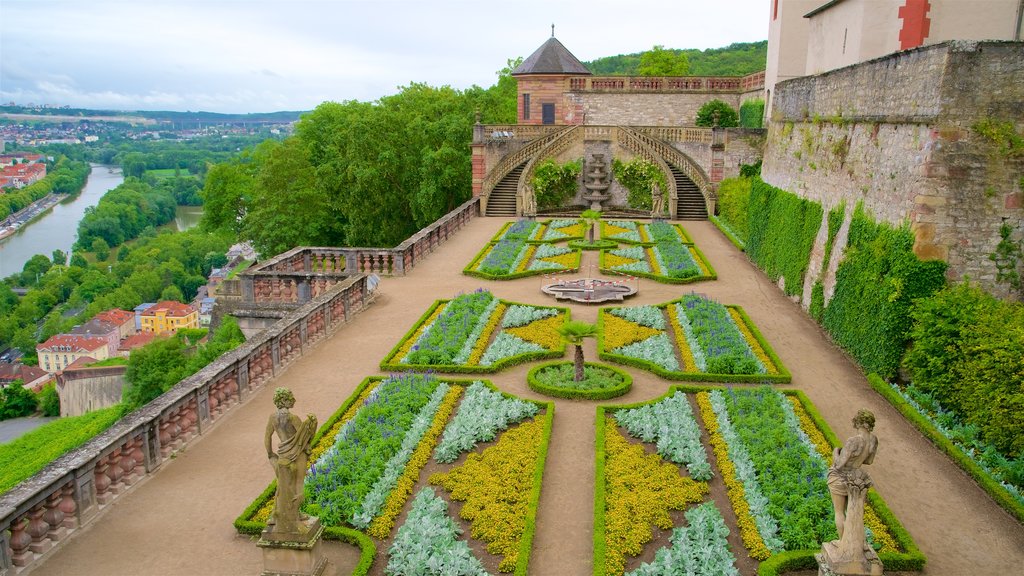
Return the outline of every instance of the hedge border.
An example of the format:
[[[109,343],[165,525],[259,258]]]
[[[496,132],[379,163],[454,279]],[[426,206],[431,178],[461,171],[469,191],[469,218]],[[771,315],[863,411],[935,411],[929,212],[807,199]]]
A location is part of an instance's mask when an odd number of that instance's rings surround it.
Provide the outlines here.
[[[935,446],[949,457],[963,470],[976,481],[985,492],[1001,507],[1020,522],[1024,522],[1024,507],[1015,500],[991,475],[964,453],[964,451],[950,440],[901,396],[878,374],[872,372],[867,378],[871,387],[891,404]]]
[[[604,464],[604,441],[605,437],[604,420],[605,413],[656,403],[678,392],[693,394],[715,390],[725,390],[726,386],[684,385],[673,385],[663,395],[650,400],[620,405],[599,405],[597,409],[595,459],[594,538],[594,576],[604,576],[603,570],[605,549],[604,542],[605,477]],[[910,535],[873,488],[868,491],[867,499],[890,533],[904,552],[880,554],[880,558],[887,571],[922,571],[927,560],[917,547]],[[773,555],[759,563],[757,576],[778,576],[789,570],[818,567],[814,556],[820,549],[787,551]],[[807,414],[833,447],[839,444],[837,437],[803,391],[795,389],[779,389],[782,394],[797,397]]]
[[[578,390],[569,388],[550,386],[540,382],[536,378],[536,373],[545,368],[565,364],[573,364],[573,361],[557,361],[540,364],[530,369],[527,375],[528,387],[537,393],[552,397],[574,400],[604,400],[619,397],[631,391],[633,377],[625,371],[610,365],[585,361],[585,366],[597,367],[609,370],[622,377],[623,382],[612,388],[597,390]]]
[[[683,285],[697,282],[718,280],[717,272],[699,248],[693,243],[682,243],[691,249],[708,271],[707,275],[702,274],[686,278],[673,278],[652,273],[635,271],[621,271],[605,267],[605,256],[608,249],[602,249],[599,258],[599,272],[611,275],[627,275],[646,278],[665,284]],[[654,243],[640,243],[631,245],[646,248],[652,248],[658,245]]]
[[[561,242],[581,240],[585,239],[586,235],[586,231],[584,229],[584,234],[577,236],[566,236],[561,238],[545,240],[541,239],[531,239],[530,242],[549,244],[561,243]],[[545,220],[539,220],[538,222],[543,226],[541,236],[546,233],[551,223],[557,218],[552,218]],[[581,220],[576,217],[577,222]],[[571,219],[569,218],[561,218],[564,219]]]
[[[554,403],[519,397],[501,390],[488,380],[479,379],[484,385],[508,398],[514,398],[532,403],[546,410],[541,452],[534,473],[534,485],[528,505],[528,514],[523,536],[520,542],[519,558],[515,572],[516,576],[525,576],[532,548],[532,543],[536,528],[536,516],[543,476],[550,439],[555,408]],[[376,545],[372,539],[361,531],[344,526],[325,526],[324,535],[326,539],[343,541],[360,547],[360,560],[351,576],[365,576],[371,570],[376,554]],[[277,484],[275,479],[242,513],[234,522],[234,526],[239,534],[259,536],[267,524],[249,520],[275,493]],[[320,428],[314,437],[313,444],[317,443],[360,397],[371,383],[383,381],[388,377],[371,376],[365,378],[345,401]],[[439,381],[465,388],[477,380],[439,378]]]
[[[600,331],[597,339],[598,355],[600,359],[646,370],[668,380],[700,382],[769,384],[774,383],[779,384],[790,383],[792,379],[791,374],[740,305],[724,305],[737,311],[762,349],[778,370],[779,374],[714,374],[699,372],[689,372],[669,371],[651,362],[631,357],[615,354],[604,350],[603,330],[604,326],[604,312],[614,307],[604,307],[599,310],[597,323]],[[678,299],[652,306],[664,309],[669,305],[682,301]]]
[[[451,299],[435,301],[413,326],[382,360],[379,366],[382,371],[430,371],[455,374],[488,374],[495,373],[507,368],[531,361],[561,358],[565,352],[565,343],[563,342],[558,350],[543,352],[529,352],[503,359],[489,366],[440,365],[403,364],[393,362],[394,358],[408,339],[412,337],[439,306],[451,301]],[[541,308],[551,308],[565,314],[565,321],[571,320],[571,312],[568,307],[548,306],[509,301],[498,299],[505,306],[520,305]]]
[[[568,247],[571,248],[581,250],[604,250],[615,249],[619,246],[617,241],[602,238],[596,240],[591,244],[583,239],[573,239],[568,242]]]
[[[716,216],[712,215],[709,215],[709,219],[722,234],[738,249],[742,252],[745,252],[745,243],[730,230],[725,222]]]
[[[528,270],[506,274],[497,275],[484,272],[475,269],[478,264],[485,256],[498,242],[489,241],[476,255],[472,260],[462,271],[463,275],[494,281],[513,280],[526,277],[555,273],[566,273],[578,270],[582,259],[582,252],[579,248],[575,250],[577,264],[575,268]],[[553,244],[554,242],[544,242],[530,241],[523,245],[534,245]]]

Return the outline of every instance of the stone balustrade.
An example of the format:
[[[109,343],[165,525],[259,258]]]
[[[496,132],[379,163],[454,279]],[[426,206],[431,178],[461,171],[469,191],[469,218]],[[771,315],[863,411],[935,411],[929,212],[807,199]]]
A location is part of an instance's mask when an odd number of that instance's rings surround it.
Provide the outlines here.
[[[737,93],[754,91],[764,88],[764,72],[760,71],[743,77],[702,77],[694,76],[670,77],[642,76],[638,77],[624,76],[587,76],[571,77],[567,79],[569,92],[621,92],[627,93],[660,92],[674,93],[689,92],[704,92]]]
[[[194,438],[204,433],[233,407],[273,379],[280,372],[365,307],[371,296],[365,275],[359,274],[340,279],[320,294],[238,348],[226,354],[142,408],[126,416],[87,443],[52,462],[41,471],[0,496],[0,575],[15,575],[30,569],[50,550],[65,543],[71,533],[102,517],[102,511],[145,477],[158,471],[164,462]],[[449,219],[409,244],[409,254],[440,241],[470,217],[453,213]],[[319,249],[301,252],[303,263]],[[294,255],[281,260],[294,266]]]

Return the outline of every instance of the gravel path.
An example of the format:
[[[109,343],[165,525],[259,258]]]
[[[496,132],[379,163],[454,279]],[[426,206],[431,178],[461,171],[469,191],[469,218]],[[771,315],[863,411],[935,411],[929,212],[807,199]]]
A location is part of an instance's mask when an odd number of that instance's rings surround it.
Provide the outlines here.
[[[378,363],[433,301],[485,286],[503,299],[532,303],[550,303],[540,291],[541,278],[526,278],[509,282],[490,282],[461,275],[463,267],[506,219],[478,218],[423,262],[407,277],[383,279],[376,302],[352,322],[288,368],[272,385],[264,387],[154,475],[104,511],[103,519],[80,533],[35,571],[33,575],[256,574],[262,570],[261,553],[249,538],[236,535],[231,522],[274,477],[263,452],[262,437],[275,386],[288,386],[296,393],[296,413],[313,412],[323,422],[366,376],[379,374]],[[685,226],[718,272],[719,280],[680,287],[641,280],[639,293],[628,304],[658,304],[695,290],[724,303],[741,304],[792,373],[794,386],[806,392],[841,439],[853,434],[850,419],[859,407],[875,412],[880,448],[870,471],[880,493],[929,559],[924,575],[1008,575],[1024,564],[1024,529],[869,387],[857,366],[829,341],[817,325],[735,249],[709,222],[685,222]],[[587,575],[592,572],[594,403],[557,400],[530,572],[539,575]],[[613,402],[634,402],[662,395],[670,383],[641,370],[628,368],[635,380],[631,393]],[[485,377],[506,391],[529,398],[542,398],[525,387],[527,364]],[[340,574],[348,574],[358,557],[353,547],[328,542],[327,549]],[[597,307],[571,305],[573,318],[596,321]],[[588,360],[597,358],[595,345],[590,341],[585,348]]]

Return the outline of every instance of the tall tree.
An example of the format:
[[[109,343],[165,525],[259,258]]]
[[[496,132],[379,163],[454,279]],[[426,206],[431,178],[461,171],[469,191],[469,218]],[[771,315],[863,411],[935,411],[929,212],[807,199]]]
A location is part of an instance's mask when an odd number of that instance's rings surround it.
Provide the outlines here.
[[[640,58],[637,74],[643,76],[685,76],[689,71],[689,61],[687,56],[680,51],[672,50],[667,50],[661,45],[655,45],[651,50],[643,53]]]

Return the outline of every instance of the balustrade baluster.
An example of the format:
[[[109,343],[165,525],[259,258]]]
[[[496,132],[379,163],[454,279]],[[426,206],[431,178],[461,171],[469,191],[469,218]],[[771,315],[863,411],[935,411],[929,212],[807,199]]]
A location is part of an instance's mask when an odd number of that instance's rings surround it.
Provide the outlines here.
[[[74,491],[73,482],[69,482],[61,489],[61,497],[60,508],[64,515],[64,527],[70,530],[77,528],[78,524],[78,520],[76,514],[78,508],[74,498]]]
[[[12,563],[17,567],[23,567],[29,564],[34,557],[29,549],[33,537],[27,533],[27,528],[29,521],[26,513],[11,524],[11,534],[9,543],[11,550]]]
[[[46,498],[45,510],[42,516],[49,529],[46,536],[52,542],[56,542],[62,539],[67,533],[67,529],[63,526],[64,518],[64,512],[60,509],[61,499],[61,489],[58,488]]]
[[[29,549],[36,554],[41,554],[50,548],[53,544],[46,537],[49,531],[49,525],[43,518],[45,511],[45,507],[41,502],[31,509],[29,513],[29,521],[26,530],[32,540]]]
[[[96,493],[96,500],[101,506],[109,503],[113,496],[109,491],[111,481],[107,473],[108,464],[105,455],[96,462],[94,473],[94,482]]]
[[[135,483],[138,478],[135,473],[136,463],[131,451],[134,440],[129,440],[121,449],[119,458],[117,463],[122,473],[122,478],[124,483],[129,486]]]

